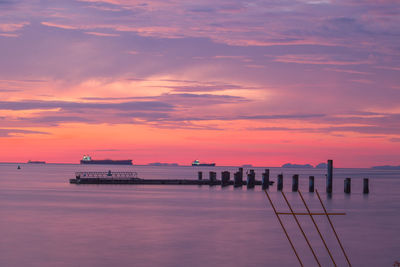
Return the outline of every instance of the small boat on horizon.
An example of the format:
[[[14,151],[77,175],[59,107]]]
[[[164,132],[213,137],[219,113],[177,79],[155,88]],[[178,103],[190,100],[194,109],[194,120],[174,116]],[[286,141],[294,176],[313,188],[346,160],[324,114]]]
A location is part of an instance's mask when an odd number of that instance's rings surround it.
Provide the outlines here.
[[[200,163],[200,161],[198,160],[196,160],[192,162],[192,166],[214,166],[217,164],[213,163]]]
[[[109,159],[99,160],[94,160],[88,155],[84,155],[82,159],[81,161],[80,159],[80,164],[98,164],[121,165],[133,165],[132,160],[113,160]]]

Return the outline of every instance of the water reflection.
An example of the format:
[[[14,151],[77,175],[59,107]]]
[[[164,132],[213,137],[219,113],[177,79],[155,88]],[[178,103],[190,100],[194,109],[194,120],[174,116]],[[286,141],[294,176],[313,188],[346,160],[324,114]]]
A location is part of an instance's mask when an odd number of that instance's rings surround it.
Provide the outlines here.
[[[0,165],[0,266],[209,266],[294,266],[298,264],[266,198],[259,186],[253,189],[213,186],[180,186],[72,185],[67,182],[75,171],[86,170],[87,166],[73,165],[55,165],[35,166],[22,164],[22,169],[18,171],[15,165]],[[315,175],[315,186],[319,191],[328,211],[335,212],[346,212],[347,216],[334,216],[332,220],[355,266],[391,266],[400,250],[399,228],[398,224],[400,205],[398,173],[390,175],[374,171],[375,178],[370,195],[362,195],[362,175],[358,175],[358,170],[335,170],[333,195],[324,194],[325,182],[324,173],[320,170],[284,170],[271,168],[271,180],[275,180],[276,175],[282,172],[288,178],[296,171],[300,174],[299,189],[308,192],[308,175]],[[136,170],[142,178],[197,178],[197,170],[190,167],[156,167],[132,166],[120,171]],[[284,222],[304,262],[311,267],[315,262],[295,223],[288,216]],[[330,260],[309,218],[303,215],[299,220],[325,266]],[[338,266],[345,266],[345,262],[326,219],[318,215],[317,222],[333,253],[339,260]],[[304,206],[297,193],[289,192],[292,179],[284,179],[284,190],[295,211],[305,211]],[[267,189],[278,210],[289,211],[275,185]],[[305,200],[312,211],[322,211],[316,193],[304,193]],[[343,192],[343,179],[348,176],[353,177],[352,194],[346,196]],[[261,179],[260,175],[264,168],[256,169],[256,178]],[[218,172],[227,169],[233,171],[237,168],[216,168]],[[101,167],[96,166],[94,170],[104,171]],[[361,173],[371,172],[362,169]]]

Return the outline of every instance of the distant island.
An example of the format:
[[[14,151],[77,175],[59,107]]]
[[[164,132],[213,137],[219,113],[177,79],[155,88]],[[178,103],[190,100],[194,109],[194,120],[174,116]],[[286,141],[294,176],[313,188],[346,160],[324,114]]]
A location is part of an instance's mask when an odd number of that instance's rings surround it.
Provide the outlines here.
[[[315,166],[315,168],[322,169],[326,169],[327,167],[327,163],[319,163],[319,164]]]
[[[398,166],[384,165],[382,166],[373,166],[372,169],[385,170],[400,170],[400,165]]]
[[[149,166],[179,166],[179,164],[177,163],[167,163],[156,162],[147,164]]]
[[[287,163],[280,166],[283,168],[314,168],[314,166],[310,164],[297,164]],[[319,163],[319,164],[315,166],[315,168],[320,169],[325,169],[327,168],[327,164],[325,163]]]
[[[313,166],[309,164],[297,164],[288,163],[284,164],[280,167],[285,168],[313,168]]]

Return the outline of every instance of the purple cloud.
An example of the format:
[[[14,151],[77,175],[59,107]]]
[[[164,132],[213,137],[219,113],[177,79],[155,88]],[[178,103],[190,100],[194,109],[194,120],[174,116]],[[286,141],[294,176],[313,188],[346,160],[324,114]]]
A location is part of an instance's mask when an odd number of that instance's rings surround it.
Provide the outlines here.
[[[76,110],[105,109],[110,109],[123,111],[140,110],[173,110],[173,105],[161,102],[155,101],[133,101],[117,103],[110,103],[100,102],[96,103],[90,102],[87,103],[83,102],[53,101],[29,100],[24,100],[22,101],[0,101],[0,110],[24,110],[47,109],[51,109],[60,108],[67,111],[70,110],[78,111]]]
[[[48,133],[40,131],[25,130],[19,129],[1,129],[0,127],[0,137],[11,137],[28,134],[48,134]]]
[[[255,1],[179,1],[169,2],[154,0],[141,4],[133,1],[60,1],[42,2],[20,1],[0,1],[0,68],[1,92],[0,111],[32,111],[31,117],[15,116],[1,120],[8,125],[57,125],[70,122],[91,123],[151,123],[158,127],[178,127],[178,122],[185,122],[182,127],[199,127],[195,122],[211,120],[231,121],[240,120],[277,121],[293,120],[310,123],[317,126],[289,130],[314,133],[353,132],[364,134],[397,134],[398,114],[400,56],[398,44],[400,6],[394,1]],[[70,100],[74,88],[92,80],[112,82],[129,81],[147,86],[123,88],[117,95],[111,85],[108,98],[103,92],[97,96],[95,87],[86,98],[77,93],[76,100],[64,101],[66,95]],[[53,100],[40,100],[44,90],[50,92]],[[279,129],[267,126],[263,129],[272,131]],[[210,129],[221,128],[210,123]],[[136,94],[146,90],[149,94]],[[318,127],[323,122],[327,127]]]

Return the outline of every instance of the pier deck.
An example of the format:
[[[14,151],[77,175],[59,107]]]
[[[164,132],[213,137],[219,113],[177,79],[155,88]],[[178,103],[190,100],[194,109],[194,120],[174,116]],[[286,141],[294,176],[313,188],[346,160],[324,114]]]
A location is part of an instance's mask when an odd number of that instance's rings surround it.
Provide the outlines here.
[[[213,181],[205,179],[206,180],[182,179],[142,179],[138,178],[126,179],[101,178],[100,178],[77,178],[73,179],[69,179],[71,184],[134,184],[157,185],[222,185],[222,181],[220,180]],[[234,181],[228,181],[225,185],[234,185]],[[262,185],[262,181],[255,181],[255,185]],[[243,181],[241,185],[247,185],[247,181]],[[274,181],[270,181],[270,185],[272,185]]]
[[[233,180],[225,181],[223,185],[221,180],[214,180],[206,179],[202,180],[188,179],[144,179],[138,178],[136,173],[132,172],[123,172],[125,173],[117,172],[76,172],[76,178],[69,180],[71,184],[131,184],[154,185],[221,185],[226,186],[231,185],[235,185]],[[262,181],[255,180],[255,185],[262,185]],[[243,186],[247,185],[247,181],[243,181],[242,184]],[[270,185],[272,185],[274,181],[270,181]]]

